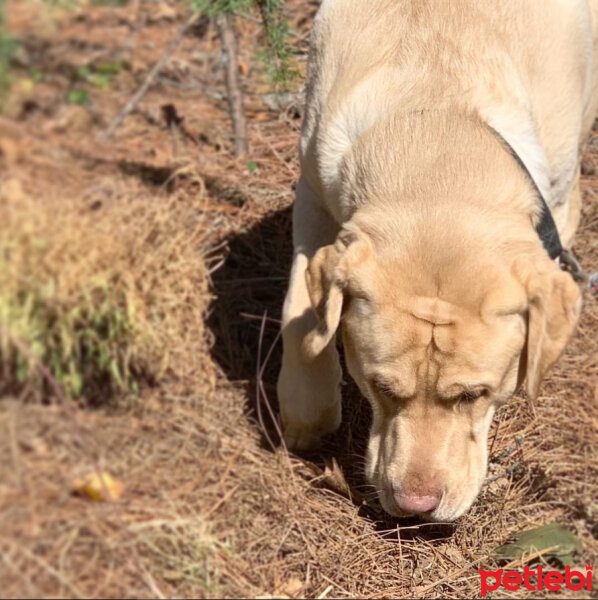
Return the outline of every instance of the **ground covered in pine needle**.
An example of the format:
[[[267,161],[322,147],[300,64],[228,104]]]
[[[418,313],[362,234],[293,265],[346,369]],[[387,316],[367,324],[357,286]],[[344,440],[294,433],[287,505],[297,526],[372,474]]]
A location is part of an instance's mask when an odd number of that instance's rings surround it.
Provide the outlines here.
[[[492,483],[484,489],[471,511],[451,526],[389,519],[369,497],[362,472],[370,409],[350,382],[345,387],[344,425],[317,455],[297,457],[280,448],[276,428],[275,378],[280,361],[279,315],[291,258],[290,207],[298,174],[296,147],[301,119],[300,93],[274,97],[256,53],[263,35],[253,16],[239,20],[242,73],[251,143],[249,158],[233,160],[220,48],[214,28],[203,18],[196,23],[134,112],[107,141],[101,134],[136,90],[188,15],[183,2],[46,3],[13,1],[8,17],[10,31],[21,43],[13,59],[12,86],[0,118],[0,363],[0,597],[430,597],[457,598],[480,596],[479,568],[496,568],[493,550],[519,531],[554,521],[566,525],[583,541],[575,562],[582,566],[598,562],[598,303],[588,297],[576,336],[544,385],[535,406],[519,396],[498,412],[490,437]],[[574,248],[587,268],[598,262],[598,136],[590,143],[584,167],[582,224]],[[309,31],[318,2],[291,0],[287,4],[297,81],[293,92],[300,91]],[[99,503],[73,493],[73,478],[95,470],[106,471],[123,483],[123,496],[116,502]]]

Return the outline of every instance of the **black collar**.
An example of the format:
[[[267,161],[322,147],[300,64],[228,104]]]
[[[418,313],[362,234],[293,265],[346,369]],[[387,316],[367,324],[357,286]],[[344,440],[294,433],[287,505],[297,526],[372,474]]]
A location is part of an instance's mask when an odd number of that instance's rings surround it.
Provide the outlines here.
[[[540,218],[535,228],[538,235],[551,259],[560,259],[563,255],[564,251],[555,222],[549,207],[538,186],[521,158],[513,148],[497,131],[493,130],[494,133],[525,174],[533,187],[535,191],[541,210]]]
[[[555,222],[550,209],[538,186],[521,158],[509,143],[495,130],[490,128],[504,147],[518,164],[527,177],[535,192],[541,211],[540,217],[535,227],[537,233],[551,260],[558,259],[560,268],[569,273],[576,282],[587,283],[588,287],[594,294],[598,295],[598,272],[591,274],[585,273],[582,267],[571,250],[563,248]]]

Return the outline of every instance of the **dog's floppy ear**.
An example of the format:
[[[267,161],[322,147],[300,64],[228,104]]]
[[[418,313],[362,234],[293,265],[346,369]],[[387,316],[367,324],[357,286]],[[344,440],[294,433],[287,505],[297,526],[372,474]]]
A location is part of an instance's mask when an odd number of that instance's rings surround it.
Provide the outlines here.
[[[342,231],[334,244],[321,247],[310,261],[306,273],[306,280],[311,302],[318,319],[316,327],[308,333],[304,341],[303,350],[305,356],[308,360],[312,360],[320,354],[332,340],[339,326],[344,298],[354,267],[360,262],[364,260],[369,250],[369,245],[358,233]]]
[[[527,340],[524,351],[528,354],[521,362],[525,365],[526,377],[526,391],[531,400],[537,397],[541,381],[550,367],[556,362],[563,352],[576,326],[581,310],[581,292],[571,275],[561,270],[554,261],[542,256],[527,258],[524,264],[519,263],[519,273],[528,295],[528,319]]]

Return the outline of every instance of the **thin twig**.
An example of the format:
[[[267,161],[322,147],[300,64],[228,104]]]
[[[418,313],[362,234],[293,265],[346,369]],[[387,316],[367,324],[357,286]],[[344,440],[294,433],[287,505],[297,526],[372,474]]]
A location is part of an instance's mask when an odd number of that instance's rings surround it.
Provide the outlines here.
[[[230,499],[239,488],[240,488],[241,484],[237,484],[237,485],[228,490],[202,517],[207,520],[209,516],[215,512]]]
[[[274,413],[263,384],[263,374],[268,364],[274,349],[281,337],[282,333],[282,329],[279,330],[267,353],[262,365],[261,369],[259,372],[259,383],[263,398],[274,426],[282,444],[286,452],[286,445],[279,422]]]
[[[264,318],[264,316],[254,315],[242,312],[243,313],[239,313],[239,316],[246,319],[251,320],[258,320],[261,322]],[[282,322],[280,319],[278,319],[270,317],[266,317],[266,321],[270,323],[272,323],[278,326],[280,326]]]
[[[194,12],[179,29],[164,52],[149,73],[143,83],[135,94],[131,99],[121,110],[111,123],[103,135],[104,140],[109,140],[116,130],[136,107],[151,85],[157,76],[166,64],[179,45],[185,33],[195,22],[199,16],[199,12]]]
[[[482,486],[485,487],[494,482],[501,479],[509,477],[512,473],[522,466],[521,462],[518,461],[500,473],[490,477],[486,478]]]
[[[493,454],[494,447],[502,424],[502,421],[499,420],[494,434],[488,455],[491,457]]]
[[[233,123],[234,149],[235,158],[242,156],[248,153],[248,132],[243,103],[243,94],[241,88],[238,64],[237,42],[234,24],[234,15],[222,14],[217,16],[215,20],[222,46],[226,59],[226,83],[230,115]]]
[[[267,311],[265,311],[262,319],[259,338],[258,341],[258,352],[256,370],[256,405],[258,420],[263,433],[273,452],[276,452],[276,447],[269,434],[263,418],[261,407],[262,391],[261,379],[262,373],[261,352],[262,354],[262,343],[264,334],[267,315]]]
[[[270,403],[263,383],[263,375],[272,354],[281,336],[282,331],[279,330],[266,355],[265,359],[261,361],[263,335],[264,335],[266,321],[268,320],[267,311],[265,311],[261,320],[260,336],[258,343],[258,360],[256,374],[256,395],[258,419],[265,436],[271,447],[274,453],[276,450],[276,446],[267,432],[261,409],[261,404],[263,400],[275,429],[280,439],[282,447],[287,451],[281,428]]]
[[[500,465],[510,456],[521,447],[525,440],[525,435],[520,435],[514,440],[516,441],[504,450],[495,458],[491,460],[491,463]]]

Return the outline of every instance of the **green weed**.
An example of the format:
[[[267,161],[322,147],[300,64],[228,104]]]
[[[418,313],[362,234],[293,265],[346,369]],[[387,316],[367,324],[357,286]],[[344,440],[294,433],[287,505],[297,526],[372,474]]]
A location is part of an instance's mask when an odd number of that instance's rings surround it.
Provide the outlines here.
[[[18,40],[9,33],[6,27],[6,0],[0,0],[0,112],[2,112],[6,98],[11,86],[10,64],[12,57],[18,46]]]
[[[17,179],[0,182],[0,392],[21,392],[40,401],[56,394],[57,385],[66,396],[96,405],[114,399],[135,398],[141,383],[152,383],[167,375],[183,378],[203,368],[204,331],[204,302],[207,297],[207,281],[201,256],[197,252],[197,229],[189,225],[194,208],[171,202],[126,201],[97,213],[81,213],[77,201],[56,200],[56,204],[41,203],[25,194]]]

